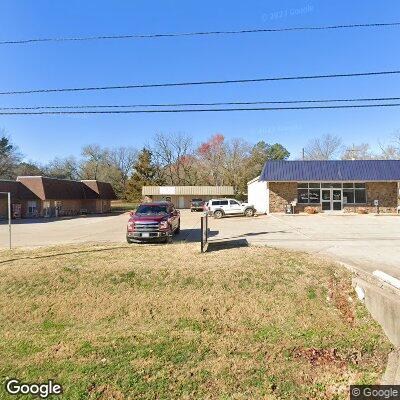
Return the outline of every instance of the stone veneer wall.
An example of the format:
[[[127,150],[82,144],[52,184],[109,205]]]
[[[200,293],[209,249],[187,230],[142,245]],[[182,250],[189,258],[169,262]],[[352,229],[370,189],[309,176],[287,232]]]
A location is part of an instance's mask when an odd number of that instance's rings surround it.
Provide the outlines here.
[[[374,205],[374,200],[379,200],[380,212],[385,213],[396,213],[398,204],[398,182],[366,182],[366,189],[367,203],[364,205],[344,205],[344,212],[357,212],[358,209],[363,208],[368,210],[368,212],[375,212],[376,208]]]
[[[376,208],[373,204],[374,200],[379,200],[380,206],[380,212],[385,213],[396,213],[398,204],[398,186],[397,182],[368,182],[366,185],[367,204],[351,205],[343,205],[344,212],[357,212],[358,209],[363,208],[368,210],[368,212],[375,212]],[[284,212],[285,206],[297,198],[297,182],[269,182],[269,188],[270,212],[275,213]],[[296,212],[303,212],[305,207],[310,206],[315,208],[319,211],[321,211],[321,207],[319,203],[315,204],[298,204],[296,208]]]
[[[289,204],[297,198],[297,182],[269,182],[269,209],[271,213],[284,212],[285,205]]]

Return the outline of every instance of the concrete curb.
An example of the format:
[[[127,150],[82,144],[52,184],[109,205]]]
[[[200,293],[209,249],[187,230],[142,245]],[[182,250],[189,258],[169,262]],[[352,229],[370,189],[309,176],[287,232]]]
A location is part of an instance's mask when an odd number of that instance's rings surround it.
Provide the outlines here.
[[[386,369],[381,381],[381,385],[395,385],[400,383],[400,349],[396,349],[398,350],[395,350],[391,353],[389,355]]]
[[[353,284],[356,289],[361,287],[361,292],[356,293],[359,295],[364,295],[364,299],[360,299],[376,321],[381,325],[385,333],[389,339],[397,349],[391,352],[388,357],[386,369],[380,383],[382,385],[400,385],[400,290],[375,276],[343,262],[337,263],[350,270],[353,274]]]
[[[388,338],[396,349],[389,354],[385,372],[381,380],[381,384],[395,384],[400,385],[400,290],[376,276],[353,265],[337,260],[332,259],[331,257],[323,256],[327,261],[333,262],[342,267],[350,271],[353,275],[352,283],[360,299],[371,315],[381,326]],[[250,246],[265,246],[265,243],[251,243]]]

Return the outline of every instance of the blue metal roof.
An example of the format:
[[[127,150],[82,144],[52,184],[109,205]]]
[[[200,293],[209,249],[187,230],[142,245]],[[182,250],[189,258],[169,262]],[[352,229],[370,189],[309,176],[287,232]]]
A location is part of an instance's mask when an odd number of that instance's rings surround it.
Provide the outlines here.
[[[358,181],[400,181],[400,160],[343,160],[299,161],[274,160],[266,162],[260,177],[260,181]]]

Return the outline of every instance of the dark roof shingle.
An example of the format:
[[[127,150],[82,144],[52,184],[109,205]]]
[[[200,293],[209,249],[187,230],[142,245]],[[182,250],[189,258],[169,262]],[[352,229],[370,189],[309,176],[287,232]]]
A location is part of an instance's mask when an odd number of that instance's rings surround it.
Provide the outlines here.
[[[116,197],[112,187],[109,183],[94,181],[77,181],[37,176],[22,176],[18,178],[18,182],[28,190],[34,193],[36,196],[42,200],[70,200],[93,199],[101,199],[108,200],[115,199]]]

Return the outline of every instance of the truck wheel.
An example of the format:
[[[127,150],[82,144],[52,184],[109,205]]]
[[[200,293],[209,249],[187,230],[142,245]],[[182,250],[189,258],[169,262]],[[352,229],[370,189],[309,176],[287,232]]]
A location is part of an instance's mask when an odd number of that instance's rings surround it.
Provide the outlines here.
[[[249,208],[245,210],[245,216],[249,217],[253,217],[255,213],[254,210],[255,209]]]
[[[172,236],[167,236],[165,240],[166,245],[167,244],[171,244],[173,241],[173,240]]]
[[[223,216],[223,212],[219,210],[218,210],[214,212],[214,218],[219,219],[221,219]]]

